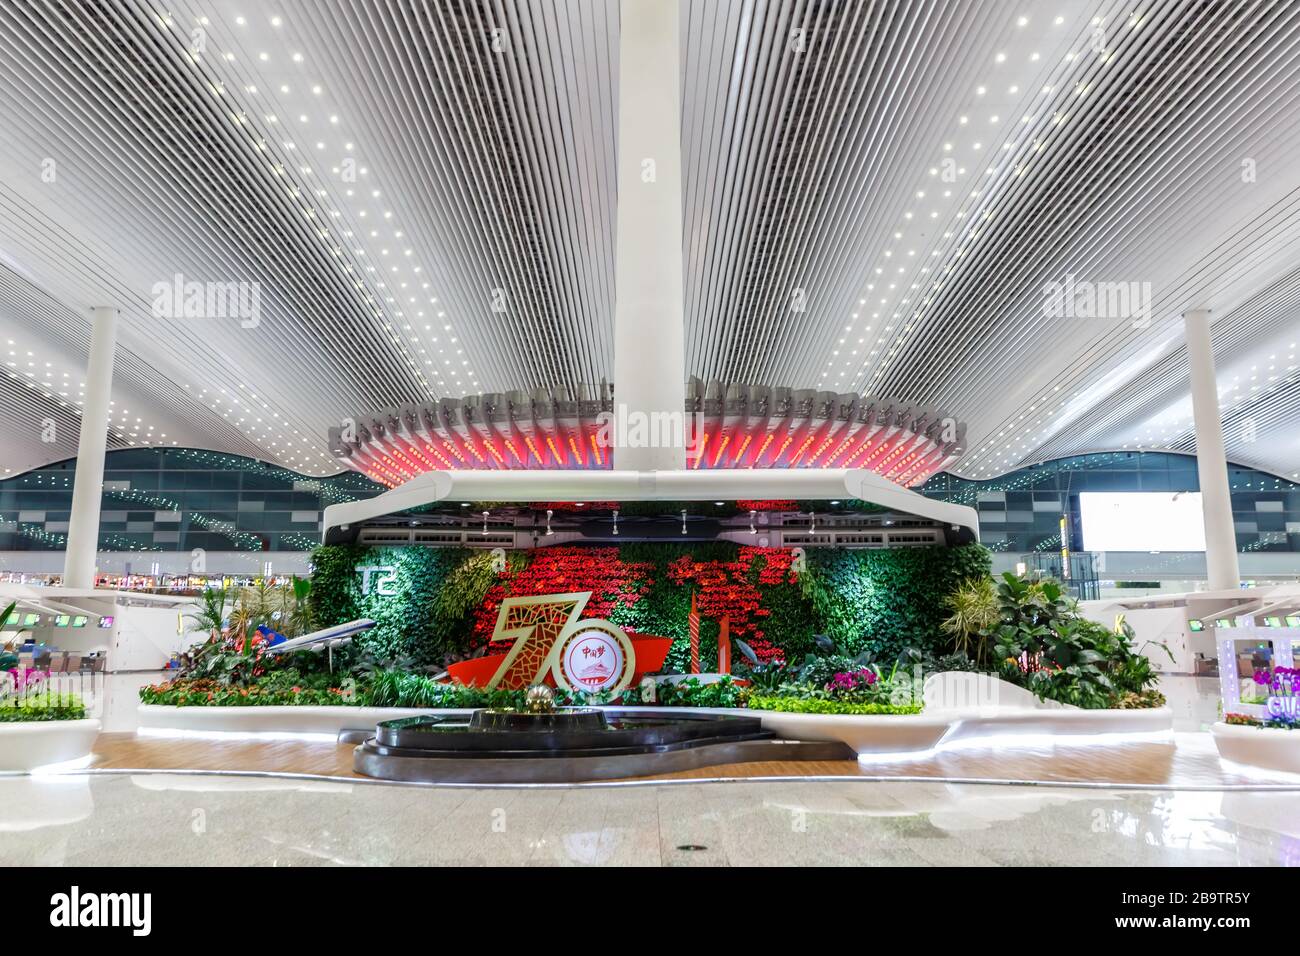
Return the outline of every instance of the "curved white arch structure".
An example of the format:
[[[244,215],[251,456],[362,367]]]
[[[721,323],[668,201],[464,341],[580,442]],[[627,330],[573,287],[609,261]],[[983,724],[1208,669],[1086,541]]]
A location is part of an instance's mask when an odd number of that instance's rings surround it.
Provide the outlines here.
[[[430,471],[374,498],[328,506],[324,513],[323,544],[352,541],[356,529],[366,521],[436,502],[620,501],[690,501],[787,499],[804,500],[857,499],[896,511],[968,530],[977,542],[979,538],[977,512],[971,507],[927,498],[868,471],[843,469],[771,470],[756,469],[739,471],[680,470],[674,471]]]

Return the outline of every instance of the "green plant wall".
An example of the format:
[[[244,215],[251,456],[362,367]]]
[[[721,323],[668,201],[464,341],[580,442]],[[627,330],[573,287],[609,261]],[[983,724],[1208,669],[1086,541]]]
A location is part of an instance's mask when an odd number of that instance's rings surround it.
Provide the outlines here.
[[[471,549],[322,547],[314,551],[311,601],[320,627],[368,616],[379,624],[356,643],[381,660],[407,659],[418,665],[439,665],[481,652],[501,600],[508,596],[588,589],[595,594],[588,616],[603,616],[632,631],[675,638],[667,665],[683,671],[688,667],[688,615],[693,591],[701,603],[701,667],[714,669],[720,617],[729,616],[733,634],[753,646],[763,658],[799,660],[814,649],[813,635],[824,632],[850,653],[870,649],[883,659],[909,647],[938,653],[952,642],[941,632],[945,597],[967,579],[989,574],[989,553],[980,546],[886,550],[807,549],[806,566],[791,565],[791,552],[716,544],[638,543],[595,549],[547,548],[509,553],[505,572],[494,570],[492,552]],[[392,567],[395,594],[361,593],[362,567]]]
[[[497,577],[490,552],[469,549],[405,548],[366,548],[346,546],[325,546],[314,551],[311,600],[319,626],[325,627],[364,617],[374,619],[378,625],[357,642],[362,649],[383,660],[410,659],[419,666],[434,665],[466,657],[473,610],[482,604],[485,595]],[[396,575],[394,595],[381,595],[373,586],[369,594],[362,594],[362,567],[391,567]]]
[[[939,627],[949,612],[944,605],[945,598],[967,580],[990,575],[991,555],[982,545],[973,544],[950,548],[907,548],[880,550],[850,550],[808,549],[807,558],[808,570],[800,579],[822,632],[853,654],[869,649],[880,659],[887,659],[910,647],[937,652],[951,643]]]

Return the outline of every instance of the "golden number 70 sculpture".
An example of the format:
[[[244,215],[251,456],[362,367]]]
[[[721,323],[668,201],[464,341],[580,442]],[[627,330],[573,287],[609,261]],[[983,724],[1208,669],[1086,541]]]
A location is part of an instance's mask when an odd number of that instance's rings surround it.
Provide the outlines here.
[[[579,617],[591,597],[591,591],[531,597],[509,597],[501,605],[492,637],[492,641],[515,641],[488,683],[489,687],[518,688],[542,682],[549,672],[557,686],[565,689],[592,691],[620,690],[630,685],[635,668],[635,653],[632,642],[621,628],[604,619],[583,619]]]

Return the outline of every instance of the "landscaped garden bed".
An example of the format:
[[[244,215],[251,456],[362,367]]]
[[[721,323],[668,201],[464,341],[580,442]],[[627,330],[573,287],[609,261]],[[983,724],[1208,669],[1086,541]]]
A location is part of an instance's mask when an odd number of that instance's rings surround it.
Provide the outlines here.
[[[0,772],[29,772],[38,768],[64,764],[88,759],[100,729],[100,721],[87,718],[85,704],[81,697],[54,686],[47,672],[18,666],[18,655],[0,646]],[[0,612],[0,620],[7,620],[17,606],[12,602]]]
[[[641,633],[658,633],[674,639],[664,673],[614,693],[556,692],[558,705],[695,709],[760,712],[769,728],[810,739],[849,739],[861,753],[928,748],[943,740],[995,732],[1144,732],[1167,729],[1168,713],[1154,687],[1156,675],[1123,622],[1111,629],[1084,619],[1055,581],[987,576],[988,554],[979,548],[830,552],[808,556],[808,568],[796,571],[789,552],[721,545],[699,547],[634,545],[617,548],[549,548],[510,556],[504,568],[491,566],[488,554],[453,549],[322,548],[315,554],[316,582],[283,595],[254,592],[210,597],[196,625],[208,634],[176,680],[141,689],[142,727],[302,732],[365,728],[377,715],[526,708],[525,689],[491,689],[449,681],[436,673],[457,660],[509,649],[489,641],[498,608],[507,598],[588,589],[594,594],[585,612]],[[686,624],[693,589],[703,609],[729,618],[736,674],[706,679],[679,673],[689,656]],[[292,634],[369,615],[380,623],[330,659],[310,652],[266,654],[276,626]],[[998,690],[991,710],[944,699],[924,678],[955,670]],[[363,562],[391,567],[396,593],[379,600],[358,590],[356,568]],[[701,667],[716,668],[718,629],[705,617],[700,626]],[[1125,710],[1148,710],[1149,717],[1114,717]],[[230,717],[200,717],[192,712],[222,710]],[[423,603],[406,600],[406,592],[430,596]]]
[[[1231,762],[1285,773],[1300,774],[1300,733],[1294,733],[1290,726],[1272,724],[1236,715],[1227,715],[1225,720],[1211,726],[1211,735],[1221,758]]]
[[[29,771],[37,768],[62,764],[88,758],[100,729],[100,721],[87,718],[84,703],[77,695],[43,690],[33,692],[15,693],[0,699],[0,772]]]
[[[1300,773],[1300,731],[1300,711],[1300,668],[1278,667],[1258,669],[1251,677],[1258,688],[1258,696],[1251,700],[1243,699],[1242,704],[1252,704],[1254,713],[1226,713],[1221,721],[1213,725],[1211,733],[1221,757],[1232,762],[1288,773]]]

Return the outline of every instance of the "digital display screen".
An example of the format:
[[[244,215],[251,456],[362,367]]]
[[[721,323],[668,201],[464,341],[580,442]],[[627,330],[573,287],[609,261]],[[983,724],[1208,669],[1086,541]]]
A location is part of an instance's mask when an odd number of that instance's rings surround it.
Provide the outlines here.
[[[55,618],[54,623],[56,627],[68,627],[70,620],[70,615],[57,615]]]
[[[97,626],[101,629],[108,629],[112,627],[114,622],[114,617],[110,615],[108,616],[102,616],[99,620]]]
[[[87,623],[87,616],[83,615],[78,615],[72,618],[71,627],[78,628],[85,627]]]
[[[23,619],[23,625],[27,627],[32,627],[38,625],[40,621],[40,615],[35,613],[27,613]]]
[[[1079,495],[1083,549],[1093,551],[1138,552],[1204,552],[1205,542],[1200,492],[1128,492],[1120,493],[1084,492]]]

